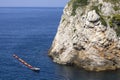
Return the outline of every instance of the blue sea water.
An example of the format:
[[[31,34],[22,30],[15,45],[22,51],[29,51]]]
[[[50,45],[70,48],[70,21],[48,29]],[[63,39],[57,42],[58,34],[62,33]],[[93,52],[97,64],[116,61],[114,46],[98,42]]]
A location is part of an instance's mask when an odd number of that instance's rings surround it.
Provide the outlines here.
[[[52,61],[48,56],[48,51],[51,45],[57,30],[62,13],[63,8],[0,8],[0,80],[120,80],[120,70],[113,71],[97,72],[91,72],[80,69],[74,67],[58,65],[58,64],[52,62]],[[23,65],[11,56],[14,54],[14,53],[32,65],[40,68],[41,69],[39,73],[34,72],[29,69]]]

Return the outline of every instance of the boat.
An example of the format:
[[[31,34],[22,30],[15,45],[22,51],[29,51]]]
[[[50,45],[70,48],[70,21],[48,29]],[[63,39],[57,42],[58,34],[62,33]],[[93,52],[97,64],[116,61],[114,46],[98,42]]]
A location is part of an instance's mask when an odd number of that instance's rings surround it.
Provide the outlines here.
[[[19,61],[26,66],[31,70],[37,72],[41,71],[40,70],[40,68],[31,66],[31,65],[27,63],[27,62],[20,58],[15,54],[13,54],[13,57]]]

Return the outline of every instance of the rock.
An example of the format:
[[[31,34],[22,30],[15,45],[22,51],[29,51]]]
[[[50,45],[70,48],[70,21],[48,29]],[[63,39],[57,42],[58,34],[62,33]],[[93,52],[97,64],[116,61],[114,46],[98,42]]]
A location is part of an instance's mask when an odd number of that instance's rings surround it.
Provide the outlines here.
[[[90,22],[95,22],[99,20],[100,18],[98,14],[97,14],[95,10],[91,10],[93,11],[89,11],[87,16],[87,20]]]
[[[104,15],[107,16],[108,16],[115,13],[114,9],[113,8],[113,4],[112,4],[109,2],[104,2],[101,9],[101,13],[102,11]]]
[[[120,1],[118,0],[114,1],[110,0],[104,1],[106,0],[89,0],[89,2],[83,2],[85,3],[80,2],[77,0],[71,0],[66,6],[64,9],[63,13],[57,33],[53,42],[50,50],[49,51],[49,56],[51,56],[54,62],[61,64],[67,65],[69,64],[73,64],[81,68],[81,67],[87,70],[94,71],[113,70],[120,68],[120,35],[118,35],[120,31],[119,30],[119,25],[114,22],[115,21],[119,22],[120,6],[119,7]],[[75,5],[78,4],[80,5]]]

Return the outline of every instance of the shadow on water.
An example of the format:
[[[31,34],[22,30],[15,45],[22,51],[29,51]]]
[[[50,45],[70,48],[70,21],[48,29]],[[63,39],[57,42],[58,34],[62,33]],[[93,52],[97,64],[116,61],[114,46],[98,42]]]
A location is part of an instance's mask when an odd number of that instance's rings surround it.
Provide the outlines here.
[[[120,70],[110,71],[95,72],[93,71],[87,71],[83,69],[79,69],[74,67],[66,66],[62,66],[62,68],[60,67],[56,67],[58,68],[56,72],[56,74],[61,75],[63,76],[65,80],[120,80]]]

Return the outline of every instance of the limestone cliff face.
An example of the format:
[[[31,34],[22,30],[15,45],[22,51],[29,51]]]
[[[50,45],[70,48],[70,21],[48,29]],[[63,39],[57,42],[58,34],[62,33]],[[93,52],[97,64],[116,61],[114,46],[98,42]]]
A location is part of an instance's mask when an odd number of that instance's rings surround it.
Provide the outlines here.
[[[108,70],[114,70],[118,68],[120,68],[120,37],[119,39],[120,33],[120,1],[118,0],[71,0],[66,6],[64,9],[61,21],[56,35],[50,50],[49,53],[49,54],[53,59],[53,61],[58,63],[61,64],[73,64],[78,66],[87,70],[97,71]]]

